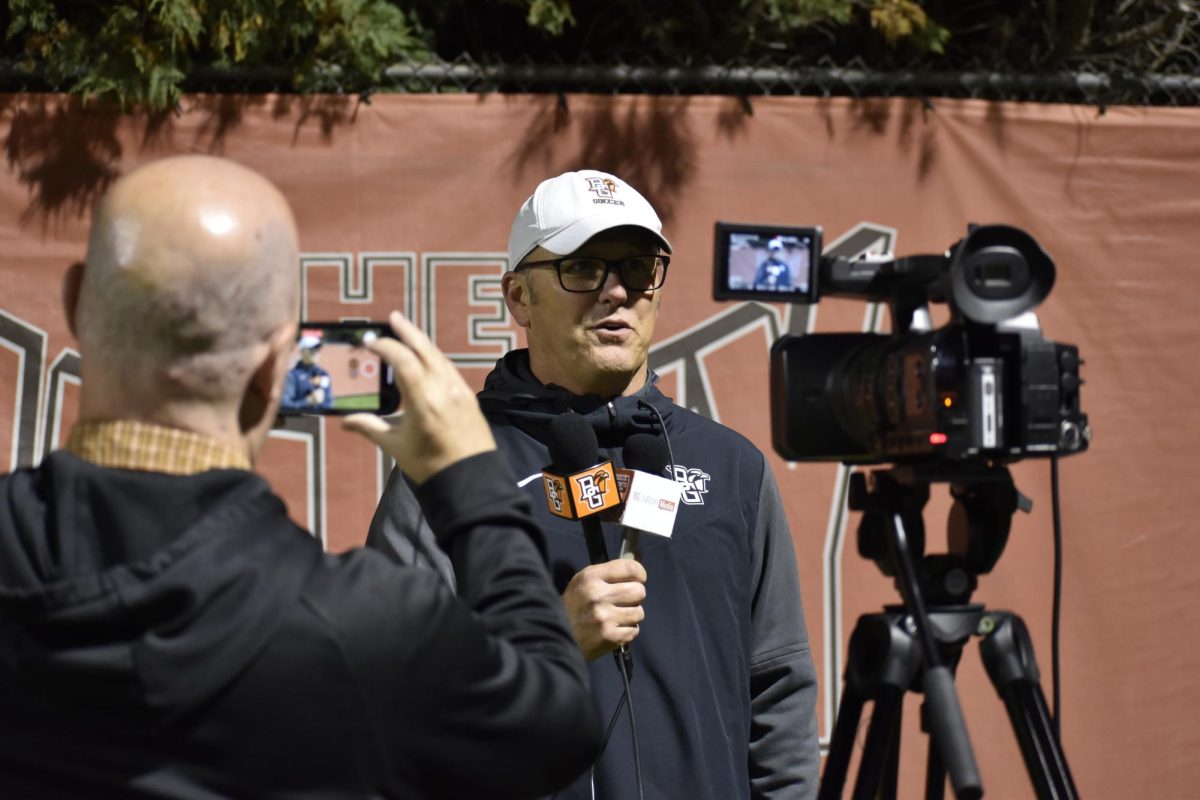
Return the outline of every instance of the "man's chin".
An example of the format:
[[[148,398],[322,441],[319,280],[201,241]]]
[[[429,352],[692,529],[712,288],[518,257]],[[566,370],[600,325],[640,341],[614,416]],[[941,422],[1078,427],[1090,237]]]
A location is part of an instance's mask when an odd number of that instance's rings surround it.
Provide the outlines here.
[[[643,358],[626,346],[601,345],[592,347],[583,357],[591,369],[597,373],[616,376],[621,375],[631,375],[637,372],[644,362]]]
[[[621,394],[638,376],[645,364],[645,360],[640,360],[626,353],[618,354],[593,353],[583,359],[586,363],[591,383],[595,388],[596,393],[610,395]]]

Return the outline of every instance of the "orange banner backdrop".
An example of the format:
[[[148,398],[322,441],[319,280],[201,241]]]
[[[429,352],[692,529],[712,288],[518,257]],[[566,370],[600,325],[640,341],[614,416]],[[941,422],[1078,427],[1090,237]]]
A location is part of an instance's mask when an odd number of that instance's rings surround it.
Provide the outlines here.
[[[1200,777],[1196,644],[1187,635],[1200,627],[1199,467],[1200,381],[1192,363],[1200,344],[1195,308],[1200,291],[1200,116],[1194,109],[1096,108],[942,100],[753,99],[568,96],[375,96],[368,105],[351,98],[189,97],[178,115],[150,118],[104,113],[54,95],[0,98],[0,127],[7,157],[0,192],[0,470],[33,463],[63,442],[77,411],[79,357],[60,310],[60,277],[85,252],[87,212],[112,179],[150,159],[178,152],[215,153],[247,163],[277,183],[294,205],[302,233],[305,318],[376,317],[398,307],[425,327],[478,386],[495,358],[523,341],[500,300],[499,281],[511,216],[541,178],[588,166],[618,173],[642,190],[659,209],[675,248],[653,361],[668,395],[749,435],[769,455],[787,502],[820,680],[822,737],[828,738],[853,621],[899,599],[889,579],[855,553],[856,516],[840,513],[844,473],[834,464],[788,465],[771,452],[766,394],[769,343],[788,330],[859,331],[868,320],[865,303],[830,298],[808,311],[766,304],[719,304],[710,298],[714,221],[824,226],[827,247],[888,247],[899,254],[942,252],[974,222],[1011,224],[1031,232],[1058,263],[1057,285],[1039,312],[1047,337],[1078,345],[1085,360],[1083,399],[1096,435],[1090,452],[1061,463],[1065,558],[1065,600],[1062,635],[1064,746],[1083,797],[1193,797]],[[298,519],[336,551],[362,542],[388,467],[374,450],[327,420],[304,419],[275,432],[260,466]],[[1048,462],[1031,458],[1014,467],[1018,488],[1035,501],[1031,515],[1017,514],[1006,552],[975,596],[991,608],[1018,611],[1029,624],[1050,694],[1051,500]],[[964,654],[958,685],[989,798],[1032,796],[1010,725],[971,643]],[[902,744],[901,795],[918,795],[926,750],[910,695]],[[936,487],[926,518],[930,552],[944,551],[945,487]]]

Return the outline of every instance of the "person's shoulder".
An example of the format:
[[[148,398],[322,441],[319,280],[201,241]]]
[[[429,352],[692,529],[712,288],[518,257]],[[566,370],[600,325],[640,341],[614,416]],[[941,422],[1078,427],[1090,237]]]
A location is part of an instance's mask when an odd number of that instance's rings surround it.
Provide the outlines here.
[[[673,425],[668,427],[668,433],[673,434],[677,432],[692,435],[702,435],[716,446],[723,448],[735,448],[741,451],[762,455],[761,450],[746,436],[723,424],[677,404],[673,404]]]

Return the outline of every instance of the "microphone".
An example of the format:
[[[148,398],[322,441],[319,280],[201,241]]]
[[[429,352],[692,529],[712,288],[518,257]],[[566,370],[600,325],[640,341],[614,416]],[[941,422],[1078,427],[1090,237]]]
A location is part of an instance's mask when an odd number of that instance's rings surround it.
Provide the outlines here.
[[[583,529],[591,564],[607,563],[609,558],[603,535],[600,513],[619,505],[621,500],[614,469],[610,461],[597,462],[599,449],[595,431],[583,417],[572,412],[556,416],[550,423],[548,447],[552,465],[542,472],[549,509],[555,515],[569,519],[578,519]],[[632,655],[627,647],[622,645],[612,653],[623,675],[630,676],[633,668]]]
[[[646,433],[638,433],[630,436],[624,444],[623,457],[630,475],[623,495],[624,505],[620,518],[622,526],[622,537],[619,558],[637,559],[640,534],[646,532],[667,537],[671,535],[683,488],[679,484],[661,476],[670,462],[670,452],[664,438]]]
[[[583,529],[591,563],[598,564],[609,560],[603,536],[599,513],[619,505],[621,500],[614,469],[610,461],[601,461],[598,455],[598,442],[592,426],[579,414],[567,413],[554,418],[550,424],[548,447],[552,464],[542,471],[550,513],[566,519],[579,520]]]

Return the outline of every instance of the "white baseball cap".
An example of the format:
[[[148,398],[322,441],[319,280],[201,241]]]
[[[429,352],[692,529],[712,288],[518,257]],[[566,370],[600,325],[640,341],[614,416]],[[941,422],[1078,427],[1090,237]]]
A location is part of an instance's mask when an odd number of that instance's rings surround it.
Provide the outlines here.
[[[513,269],[538,245],[556,255],[569,255],[598,233],[620,226],[635,226],[653,233],[666,253],[671,253],[671,246],[662,233],[662,224],[655,211],[642,195],[624,181],[610,174],[593,170],[582,170],[566,173],[543,181],[521,207],[512,225],[508,247],[508,269]]]

